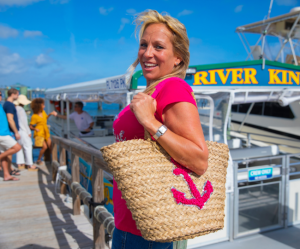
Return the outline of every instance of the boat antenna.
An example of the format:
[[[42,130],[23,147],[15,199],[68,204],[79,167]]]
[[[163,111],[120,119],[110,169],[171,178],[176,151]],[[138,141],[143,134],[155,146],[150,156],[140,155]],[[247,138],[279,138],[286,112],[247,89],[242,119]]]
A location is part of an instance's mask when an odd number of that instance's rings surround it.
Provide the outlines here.
[[[270,17],[270,15],[273,3],[273,0],[271,0],[270,3],[268,14],[267,19],[271,18]]]

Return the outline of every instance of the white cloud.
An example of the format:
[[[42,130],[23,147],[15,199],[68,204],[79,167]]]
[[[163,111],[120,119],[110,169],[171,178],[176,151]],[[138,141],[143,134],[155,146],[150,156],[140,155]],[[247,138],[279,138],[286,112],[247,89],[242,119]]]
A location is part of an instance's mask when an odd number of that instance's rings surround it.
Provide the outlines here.
[[[11,6],[15,5],[18,6],[25,6],[36,2],[43,1],[45,0],[0,0],[0,5],[4,5]]]
[[[100,7],[99,10],[100,14],[103,15],[107,15],[112,11],[113,11],[114,8],[113,7],[106,9],[104,7]]]
[[[235,13],[238,13],[242,11],[243,5],[238,5],[234,10]]]
[[[280,6],[282,5],[285,6],[292,6],[296,7],[297,5],[297,0],[275,0],[276,4]]]
[[[118,41],[118,44],[123,45],[125,44],[125,37],[121,37]]]
[[[177,15],[178,17],[192,14],[194,12],[191,10],[184,10],[182,11]]]
[[[42,32],[40,31],[32,31],[26,30],[23,32],[23,36],[26,38],[33,38],[39,36],[43,36]]]
[[[199,38],[192,37],[189,39],[191,44],[196,44],[196,45],[201,43],[203,41]]]
[[[127,9],[126,12],[129,14],[135,14],[136,12],[136,10],[132,8],[131,9]]]
[[[17,37],[19,33],[18,30],[11,28],[7,26],[1,25],[0,23],[0,38],[4,38]]]
[[[121,18],[121,23],[118,33],[120,33],[124,28],[126,24],[130,23],[130,20],[126,18]]]
[[[54,61],[51,57],[47,55],[42,53],[43,54],[38,55],[35,60],[35,63],[38,68],[40,68],[48,65],[53,63]]]
[[[21,56],[17,53],[11,53],[9,49],[7,47],[1,46],[0,47],[0,75],[5,75],[12,74],[21,73],[27,70],[27,67],[28,63],[26,63],[25,59],[21,58]]]

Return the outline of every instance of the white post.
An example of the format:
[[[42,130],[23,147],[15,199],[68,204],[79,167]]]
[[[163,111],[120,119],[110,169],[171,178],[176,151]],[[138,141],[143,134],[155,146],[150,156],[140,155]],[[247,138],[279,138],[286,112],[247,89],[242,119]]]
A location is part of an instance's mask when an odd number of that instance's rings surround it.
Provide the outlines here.
[[[60,103],[61,110],[60,113],[62,115],[64,115],[64,111],[63,113],[64,107],[64,102],[61,98]],[[61,126],[62,132],[62,136],[63,138],[65,134],[64,129],[64,119],[61,119],[62,128]]]
[[[296,65],[298,65],[297,57],[296,56],[293,45],[291,38],[289,38],[290,48],[291,46],[291,50],[293,57],[295,66]]]
[[[244,118],[244,119],[241,124],[238,130],[238,131],[242,131],[241,130],[244,125],[244,124],[246,121],[255,103],[254,101],[250,106],[245,117]]]
[[[67,138],[71,138],[69,137],[70,131],[70,125],[69,114],[70,116],[69,103],[70,103],[68,99],[67,99],[66,103],[66,107],[67,121]]]

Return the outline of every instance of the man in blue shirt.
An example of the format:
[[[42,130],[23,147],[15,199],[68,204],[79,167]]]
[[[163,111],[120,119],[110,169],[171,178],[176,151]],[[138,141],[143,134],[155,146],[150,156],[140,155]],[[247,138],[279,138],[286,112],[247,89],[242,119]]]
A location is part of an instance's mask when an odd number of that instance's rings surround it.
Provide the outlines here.
[[[10,175],[10,163],[11,159],[9,157],[21,150],[21,146],[10,136],[11,133],[9,129],[6,113],[4,111],[1,105],[0,106],[0,154],[0,160],[3,170],[3,180],[6,181],[15,181],[19,180],[19,179]],[[2,99],[2,94],[0,91],[0,102]]]
[[[9,122],[9,127],[11,132],[14,133],[16,140],[18,140],[21,138],[19,134],[19,125],[18,120],[17,113],[14,103],[13,105],[13,101],[17,100],[19,95],[19,93],[17,89],[12,88],[8,90],[8,97],[6,102],[4,103],[3,108],[7,116],[8,124]]]

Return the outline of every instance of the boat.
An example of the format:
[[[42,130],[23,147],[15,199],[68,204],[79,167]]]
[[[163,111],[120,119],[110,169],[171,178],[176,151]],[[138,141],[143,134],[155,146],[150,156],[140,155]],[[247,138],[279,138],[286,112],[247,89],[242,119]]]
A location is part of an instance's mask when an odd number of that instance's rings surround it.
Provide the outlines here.
[[[270,60],[275,62],[279,61],[286,64],[282,71],[274,74],[272,80],[273,84],[278,84],[280,82],[287,85],[291,85],[293,80],[296,79],[295,83],[299,83],[299,75],[290,75],[287,70],[296,66],[300,63],[300,57],[295,54],[296,48],[300,45],[299,40],[300,36],[299,15],[300,7],[295,7],[288,13],[271,18],[268,18],[261,21],[237,27],[236,30],[246,50],[247,54],[246,61],[258,59]],[[265,102],[263,98],[260,102],[252,101],[245,103],[233,105],[231,119],[232,125],[231,129],[237,132],[246,134],[254,134],[254,139],[271,144],[275,144],[280,145],[281,151],[293,153],[300,152],[300,146],[296,144],[300,138],[300,113],[299,102],[297,98],[289,103],[282,102],[278,103],[274,102]],[[246,34],[253,36],[259,34],[259,38],[254,46],[250,46]],[[277,38],[279,45],[277,49],[274,47],[270,49],[271,45],[268,41],[269,38],[272,43]],[[283,95],[287,96],[291,94],[287,92]],[[265,135],[267,136],[262,136],[262,130]],[[290,51],[285,52],[285,48]],[[288,144],[291,148],[286,148]]]

